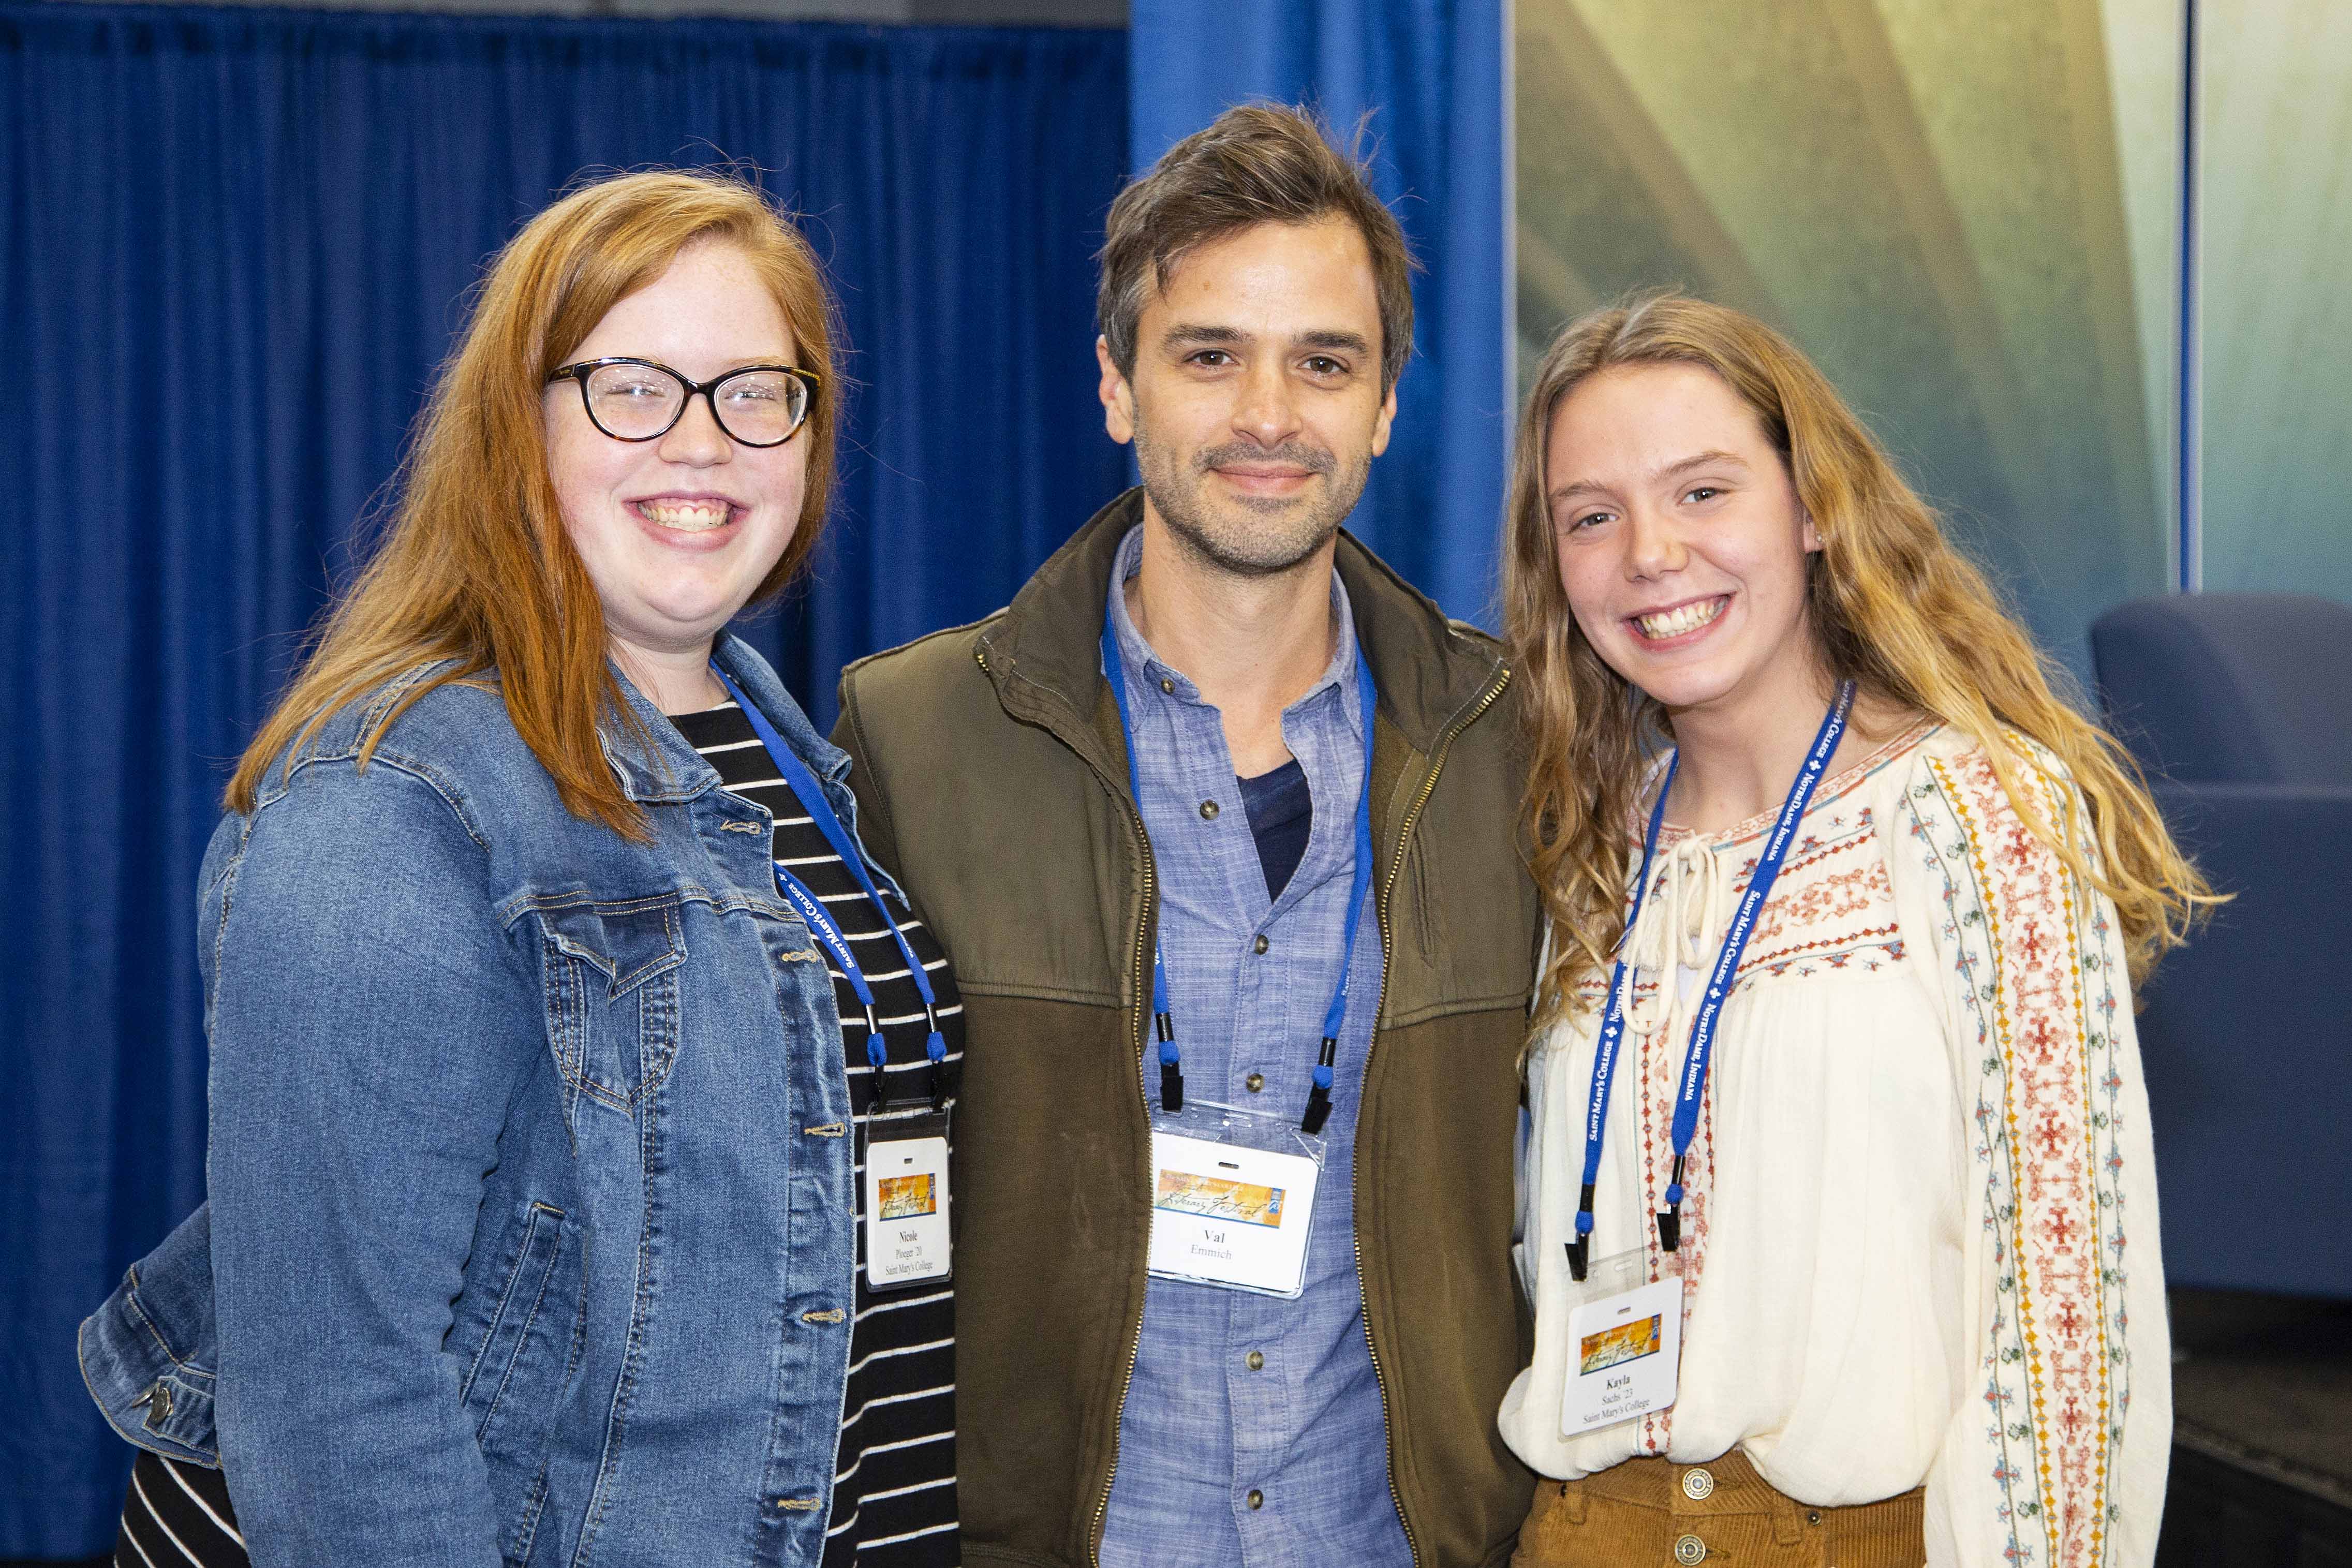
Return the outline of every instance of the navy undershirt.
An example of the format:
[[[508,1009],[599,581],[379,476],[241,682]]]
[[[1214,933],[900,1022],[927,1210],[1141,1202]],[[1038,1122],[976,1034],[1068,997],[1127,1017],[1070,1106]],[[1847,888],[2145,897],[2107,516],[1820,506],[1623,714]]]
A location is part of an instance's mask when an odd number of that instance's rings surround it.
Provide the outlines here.
[[[1281,767],[1254,778],[1237,778],[1270,897],[1277,900],[1303,858],[1312,826],[1312,800],[1302,765],[1295,759]]]

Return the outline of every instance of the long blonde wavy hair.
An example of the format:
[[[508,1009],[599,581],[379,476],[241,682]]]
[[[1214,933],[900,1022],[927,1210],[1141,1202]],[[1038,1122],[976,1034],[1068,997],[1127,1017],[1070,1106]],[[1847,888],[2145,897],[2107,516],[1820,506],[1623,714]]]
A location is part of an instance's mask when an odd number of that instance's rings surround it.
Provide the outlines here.
[[[1544,469],[1549,431],[1561,400],[1591,375],[1627,365],[1694,365],[1716,374],[1747,404],[1786,465],[1822,547],[1807,559],[1806,614],[1829,674],[1885,704],[1940,720],[1976,739],[2031,829],[2079,877],[2115,900],[2135,986],[2217,897],[2169,837],[2137,765],[2120,744],[2057,694],[2067,679],[2006,610],[1985,577],[1947,540],[1935,513],[1906,484],[1874,437],[1803,353],[1762,322],[1731,309],[1671,292],[1591,312],[1565,327],[1543,358],[1519,421],[1505,522],[1504,616],[1512,661],[1525,681],[1530,769],[1523,806],[1533,868],[1552,928],[1549,965],[1538,983],[1539,1025],[1572,1010],[1580,979],[1607,969],[1625,917],[1628,832],[1646,763],[1671,737],[1664,709],[1605,664],[1580,632],[1563,593]],[[2047,771],[2019,734],[2043,748],[2072,781],[2089,820],[2040,821],[2017,770]]]
[[[640,839],[647,830],[603,754],[598,721],[608,714],[634,723],[610,668],[602,602],[564,527],[548,464],[543,414],[546,381],[618,300],[657,279],[689,243],[718,239],[736,247],[773,295],[793,336],[798,363],[822,378],[799,440],[809,442],[804,500],[788,547],[751,596],[755,603],[781,592],[814,549],[826,515],[835,466],[838,400],[836,304],[810,244],[754,185],[726,174],[670,170],[625,174],[582,186],[530,219],[493,261],[463,337],[438,376],[402,464],[390,530],[364,570],[318,626],[299,673],[243,754],[225,794],[230,810],[251,811],[257,787],[280,753],[303,742],[331,716],[418,665],[446,658],[454,664],[404,693],[364,736],[361,764],[404,709],[438,685],[495,678],[509,717],[573,814]]]

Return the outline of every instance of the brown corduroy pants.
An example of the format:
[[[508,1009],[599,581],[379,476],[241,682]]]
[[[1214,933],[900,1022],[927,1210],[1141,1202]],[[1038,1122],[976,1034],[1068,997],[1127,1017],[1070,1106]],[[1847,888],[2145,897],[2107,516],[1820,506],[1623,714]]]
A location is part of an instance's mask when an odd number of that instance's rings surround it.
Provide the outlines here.
[[[1920,1568],[1925,1563],[1923,1489],[1870,1504],[1816,1509],[1778,1493],[1737,1450],[1705,1465],[1681,1465],[1658,1458],[1636,1458],[1578,1481],[1541,1480],[1512,1563],[1515,1568]]]

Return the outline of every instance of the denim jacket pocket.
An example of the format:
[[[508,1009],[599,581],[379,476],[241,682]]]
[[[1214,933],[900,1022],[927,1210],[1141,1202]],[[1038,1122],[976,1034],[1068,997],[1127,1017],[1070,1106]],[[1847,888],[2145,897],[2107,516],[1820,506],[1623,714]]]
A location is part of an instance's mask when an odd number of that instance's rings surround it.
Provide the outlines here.
[[[531,900],[524,907],[541,932],[543,992],[548,1035],[559,1071],[572,1089],[625,1111],[635,1110],[639,1095],[660,1085],[675,1058],[678,1039],[679,997],[677,969],[687,956],[678,896],[670,895],[630,900],[596,901],[572,897]]]
[[[578,1363],[585,1296],[582,1241],[577,1222],[551,1205],[529,1201],[509,1230],[502,1278],[473,1305],[460,1308],[479,1337],[460,1384],[460,1397],[493,1474],[529,1479],[525,1496],[501,1500],[507,1521],[509,1560],[525,1559],[544,1499],[544,1452],[553,1421]]]

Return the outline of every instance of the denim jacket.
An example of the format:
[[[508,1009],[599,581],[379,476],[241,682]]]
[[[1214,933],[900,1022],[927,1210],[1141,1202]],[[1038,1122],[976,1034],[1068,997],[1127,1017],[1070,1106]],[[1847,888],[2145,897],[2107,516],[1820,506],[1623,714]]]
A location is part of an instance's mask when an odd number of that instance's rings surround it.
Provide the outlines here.
[[[208,1199],[81,1328],[80,1357],[92,1394],[124,1437],[161,1453],[224,1468],[256,1568],[320,1564],[816,1564],[822,1557],[854,1310],[853,1143],[839,1022],[825,963],[772,882],[767,813],[735,797],[655,708],[627,692],[643,736],[609,723],[605,754],[651,829],[643,844],[570,815],[493,690],[443,685],[400,714],[362,769],[360,738],[428,672],[420,668],[336,717],[268,774],[251,812],[223,819],[203,865],[199,921],[211,1063]],[[854,823],[845,756],[818,737],[766,663],[743,643],[722,638],[718,658],[822,780],[836,814]]]

